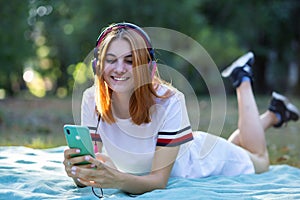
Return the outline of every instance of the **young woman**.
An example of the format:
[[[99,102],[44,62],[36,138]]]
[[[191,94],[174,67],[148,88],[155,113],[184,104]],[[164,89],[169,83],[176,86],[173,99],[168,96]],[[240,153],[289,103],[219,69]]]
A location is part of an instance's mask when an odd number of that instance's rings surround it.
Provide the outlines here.
[[[116,188],[132,194],[140,194],[156,189],[165,188],[170,176],[194,178],[198,178],[216,175],[234,175],[266,172],[269,166],[269,161],[265,138],[265,130],[272,126],[278,127],[291,120],[298,120],[299,112],[284,96],[274,93],[269,109],[260,116],[256,105],[251,86],[252,78],[251,67],[254,57],[251,52],[241,57],[221,74],[225,77],[230,77],[237,92],[239,117],[238,128],[230,137],[228,141],[221,138],[216,138],[216,142],[207,155],[203,157],[199,156],[202,148],[206,148],[204,141],[208,134],[201,132],[192,132],[185,103],[184,95],[169,84],[165,82],[155,75],[156,66],[153,49],[148,36],[143,30],[134,24],[126,23],[118,23],[110,26],[103,31],[97,41],[94,64],[95,74],[95,85],[84,92],[82,104],[82,124],[89,127],[99,152],[96,159],[86,156],[72,158],[69,156],[81,150],[77,149],[66,149],[64,153],[64,163],[67,174],[72,177],[78,186],[90,186],[102,188]],[[92,163],[84,166],[75,164],[85,160]]]

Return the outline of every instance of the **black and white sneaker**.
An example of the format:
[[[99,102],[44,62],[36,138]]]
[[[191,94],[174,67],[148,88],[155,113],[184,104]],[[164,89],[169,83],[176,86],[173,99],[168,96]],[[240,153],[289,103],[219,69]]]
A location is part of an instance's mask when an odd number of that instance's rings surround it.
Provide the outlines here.
[[[271,102],[270,100],[269,110],[280,115],[282,120],[273,127],[277,128],[281,127],[283,124],[287,124],[287,122],[291,120],[296,121],[299,119],[300,112],[299,111],[296,106],[291,103],[290,102],[287,98],[287,97],[284,96],[275,92],[273,92]]]
[[[229,77],[229,78],[232,82],[233,87],[236,88],[241,84],[243,76],[244,77],[249,77],[252,83],[253,81],[253,79],[252,66],[254,62],[254,55],[252,52],[248,52],[248,53],[240,57],[224,70],[222,71],[221,75],[226,78]]]

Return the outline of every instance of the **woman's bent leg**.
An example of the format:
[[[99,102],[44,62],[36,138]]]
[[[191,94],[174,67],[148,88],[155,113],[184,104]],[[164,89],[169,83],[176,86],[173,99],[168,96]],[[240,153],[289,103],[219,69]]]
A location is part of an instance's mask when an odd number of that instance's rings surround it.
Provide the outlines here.
[[[249,152],[249,154],[253,162],[255,169],[256,173],[260,173],[268,170],[269,166],[269,158],[267,149],[266,144],[264,128],[259,115],[257,107],[252,90],[251,83],[248,81],[246,81],[241,83],[241,84],[237,89],[238,106],[239,116],[238,124],[239,134],[239,140],[240,144],[239,145]]]
[[[275,114],[276,113],[270,112],[268,109],[266,112],[261,115],[260,116],[260,121],[263,127],[264,131],[265,133],[266,131],[266,130],[278,123],[278,120]],[[228,141],[235,144],[239,146],[241,146],[240,139],[240,130],[238,129],[232,133],[228,139]]]
[[[266,145],[265,137],[264,128],[259,115],[256,103],[254,97],[252,89],[252,65],[254,61],[254,55],[251,51],[238,59],[234,62],[222,72],[222,77],[228,77],[232,82],[233,87],[237,89],[236,90],[238,101],[238,111],[239,115],[238,124],[238,128],[239,132],[235,132],[231,140],[235,142],[240,146],[246,150],[249,154],[253,162],[255,170],[258,173],[268,170],[269,164],[269,159],[267,150]]]

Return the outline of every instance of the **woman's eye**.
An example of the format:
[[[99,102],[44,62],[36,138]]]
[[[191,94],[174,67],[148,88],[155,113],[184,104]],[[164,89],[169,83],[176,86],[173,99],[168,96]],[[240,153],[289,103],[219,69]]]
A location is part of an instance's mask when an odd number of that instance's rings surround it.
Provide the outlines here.
[[[115,59],[106,59],[106,62],[110,64],[114,63],[115,61]]]
[[[128,64],[132,64],[132,59],[127,59],[124,61]]]

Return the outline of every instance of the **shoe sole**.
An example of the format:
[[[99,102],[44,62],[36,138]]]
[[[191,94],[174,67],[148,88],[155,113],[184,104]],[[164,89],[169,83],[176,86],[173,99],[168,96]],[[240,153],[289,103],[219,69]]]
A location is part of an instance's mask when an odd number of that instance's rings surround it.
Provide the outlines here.
[[[298,116],[295,117],[297,118],[295,119],[299,118],[300,113],[296,106],[291,103],[290,103],[289,99],[288,99],[284,96],[275,92],[273,92],[272,95],[273,98],[279,100],[283,102],[287,109],[288,110]]]
[[[235,61],[221,73],[222,77],[229,77],[233,71],[233,70],[237,68],[244,67],[245,65],[249,60],[254,58],[254,56],[253,52],[248,52],[248,53],[242,56]]]

